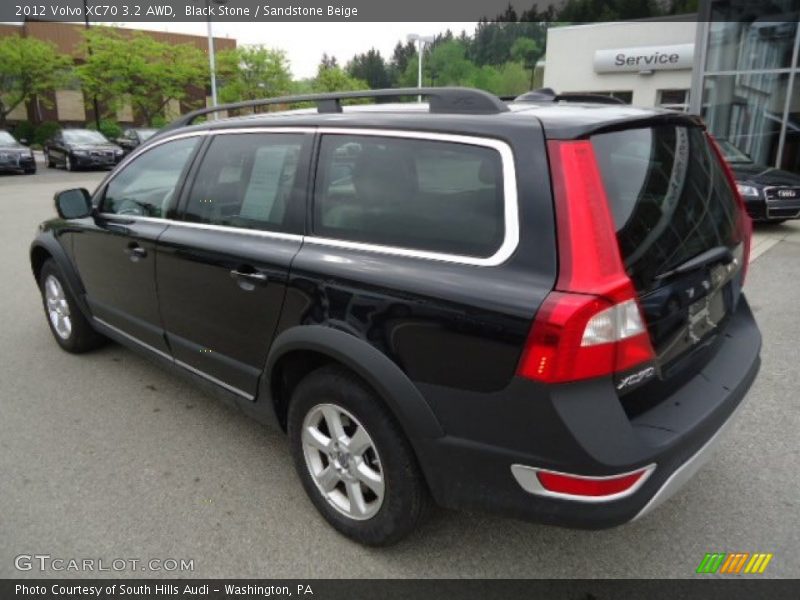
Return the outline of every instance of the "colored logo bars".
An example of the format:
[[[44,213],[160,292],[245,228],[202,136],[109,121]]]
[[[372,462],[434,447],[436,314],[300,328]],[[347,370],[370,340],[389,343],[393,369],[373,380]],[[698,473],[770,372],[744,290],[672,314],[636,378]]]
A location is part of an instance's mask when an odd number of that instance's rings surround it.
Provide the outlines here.
[[[725,574],[763,574],[774,554],[770,553],[706,553],[703,559],[697,568],[696,573],[701,574],[712,574],[716,573]]]

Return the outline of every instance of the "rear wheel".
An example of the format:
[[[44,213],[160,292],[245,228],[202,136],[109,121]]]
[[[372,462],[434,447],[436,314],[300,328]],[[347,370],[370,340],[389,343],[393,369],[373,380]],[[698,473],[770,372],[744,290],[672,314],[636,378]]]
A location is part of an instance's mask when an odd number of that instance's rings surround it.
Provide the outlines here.
[[[358,542],[369,545],[387,545],[397,542],[415,528],[423,516],[428,499],[425,484],[412,449],[399,427],[378,396],[361,380],[345,369],[331,366],[314,371],[300,382],[293,393],[289,409],[288,426],[291,449],[296,469],[307,493],[318,510],[335,529]]]
[[[44,153],[45,167],[51,169],[55,167],[55,166],[50,156],[49,152],[45,151]]]
[[[105,344],[106,338],[94,330],[77,305],[74,298],[65,283],[62,273],[53,259],[48,259],[42,267],[39,282],[45,312],[50,328],[57,343],[65,350],[72,353],[83,353]]]

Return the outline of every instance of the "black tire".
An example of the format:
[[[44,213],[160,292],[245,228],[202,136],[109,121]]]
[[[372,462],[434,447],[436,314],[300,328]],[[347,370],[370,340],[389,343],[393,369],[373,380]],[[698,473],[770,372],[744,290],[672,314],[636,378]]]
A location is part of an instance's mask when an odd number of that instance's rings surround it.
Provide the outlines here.
[[[83,353],[97,348],[107,343],[107,338],[94,330],[77,305],[58,266],[53,259],[47,259],[43,265],[40,273],[39,284],[46,320],[57,343],[66,351],[72,353]],[[59,332],[51,319],[45,287],[50,277],[55,279],[63,292],[63,297],[67,305],[70,328],[69,334],[65,336],[63,331]]]
[[[36,174],[37,170],[36,168],[31,168],[33,169],[27,169],[23,172],[28,175]]]
[[[325,366],[307,375],[296,387],[292,395],[288,416],[288,432],[294,464],[307,494],[317,509],[334,528],[354,541],[371,546],[386,546],[396,543],[416,528],[426,513],[429,500],[427,487],[410,444],[394,418],[374,391],[353,373],[339,366]],[[357,420],[355,426],[363,426],[374,445],[385,487],[382,502],[374,515],[364,520],[357,520],[342,513],[328,500],[316,482],[305,456],[302,438],[304,420],[324,403],[343,408]]]
[[[67,153],[67,155],[64,160],[64,166],[65,170],[71,172],[76,170],[71,158]]]
[[[55,168],[55,166],[50,156],[49,152],[44,152],[44,154],[45,164],[46,168],[51,169]]]

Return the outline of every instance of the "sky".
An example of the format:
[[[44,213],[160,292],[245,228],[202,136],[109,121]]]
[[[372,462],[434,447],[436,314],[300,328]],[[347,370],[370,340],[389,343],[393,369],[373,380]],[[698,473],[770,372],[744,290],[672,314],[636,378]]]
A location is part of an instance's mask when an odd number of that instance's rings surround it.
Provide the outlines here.
[[[396,43],[405,40],[408,33],[417,33],[421,35],[429,35],[442,32],[449,28],[457,35],[464,29],[469,34],[473,34],[476,23],[464,22],[437,23],[433,22],[363,22],[337,23],[297,22],[247,23],[217,22],[212,24],[214,37],[232,37],[240,44],[261,44],[286,51],[294,77],[299,79],[315,76],[322,53],[335,56],[343,66],[356,53],[365,52],[374,47],[386,58],[390,58]],[[207,35],[207,24],[203,22],[170,22],[166,23],[120,23],[126,27],[202,35]]]

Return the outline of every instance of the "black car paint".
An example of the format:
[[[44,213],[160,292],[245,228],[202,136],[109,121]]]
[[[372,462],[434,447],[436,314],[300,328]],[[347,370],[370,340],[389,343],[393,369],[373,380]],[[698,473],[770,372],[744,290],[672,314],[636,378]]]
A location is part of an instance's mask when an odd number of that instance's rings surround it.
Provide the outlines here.
[[[4,143],[0,140],[0,172],[4,172],[25,173],[30,174],[36,172],[36,165],[34,156],[27,146],[14,139],[12,143]]]
[[[754,221],[784,220],[788,218],[800,218],[800,175],[787,171],[750,162],[728,162],[738,184],[754,187],[759,193],[759,197],[743,196],[748,213]],[[795,197],[784,199],[779,197],[775,194],[779,189],[792,189]],[[770,198],[765,197],[769,188]]]
[[[487,268],[356,249],[333,248],[301,236],[311,235],[309,201],[288,238],[198,227],[180,221],[180,202],[175,199],[170,215],[176,222],[126,223],[97,214],[75,221],[51,220],[43,225],[31,249],[34,273],[48,252],[57,260],[76,296],[90,298],[80,308],[110,324],[94,322],[100,332],[148,354],[207,385],[197,371],[214,377],[213,391],[258,420],[284,426],[287,387],[323,360],[337,360],[359,374],[381,394],[411,440],[434,497],[443,506],[493,509],[520,517],[587,527],[612,526],[633,518],[676,467],[702,446],[738,405],[757,372],[760,336],[743,297],[735,314],[694,359],[694,370],[662,393],[665,401],[643,412],[627,411],[610,378],[550,387],[514,375],[533,317],[556,281],[557,264],[553,206],[547,157],[543,151],[546,131],[554,137],[584,137],[597,130],[652,119],[695,124],[694,120],[626,107],[569,107],[565,118],[547,123],[522,111],[486,116],[375,113],[326,115],[295,115],[234,122],[236,127],[284,126],[399,129],[492,137],[507,142],[513,148],[519,200],[520,242],[512,257],[500,266]],[[602,475],[638,468],[656,460],[660,466],[645,486],[623,501],[591,505],[535,497],[523,491],[510,475],[510,463],[530,464],[563,471]],[[262,288],[244,289],[230,271],[245,266],[264,272],[269,282]],[[218,121],[188,128],[185,132],[231,128],[231,124]],[[144,247],[148,255],[134,262],[127,251],[132,242]],[[121,299],[109,288],[117,286],[131,294]],[[107,178],[94,195],[99,204]],[[85,269],[96,269],[99,276],[83,274]]]
[[[115,142],[123,151],[123,156],[126,156],[132,152],[149,139],[152,135],[143,136],[143,131],[155,131],[147,129],[132,128],[124,131],[120,137],[116,138]]]
[[[59,131],[51,139],[46,141],[43,148],[47,162],[52,166],[67,168],[67,158],[70,159],[74,168],[108,168],[116,166],[122,158],[122,150],[119,146],[108,141],[100,143],[85,143],[77,144],[67,141],[64,136],[64,131]],[[75,154],[78,149],[85,151],[86,155]]]

